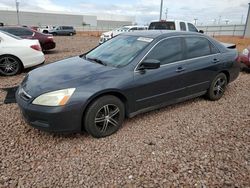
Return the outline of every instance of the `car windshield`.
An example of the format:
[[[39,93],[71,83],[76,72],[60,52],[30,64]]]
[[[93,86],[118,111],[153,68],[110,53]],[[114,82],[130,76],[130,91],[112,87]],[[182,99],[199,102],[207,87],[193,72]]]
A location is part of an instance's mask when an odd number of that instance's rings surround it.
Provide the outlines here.
[[[11,34],[7,32],[3,31],[0,31],[1,32],[10,37],[14,38],[18,40],[22,40],[23,39],[19,37]]]
[[[109,66],[118,67],[122,67],[127,65],[154,39],[149,38],[134,36],[128,36],[122,35],[114,38],[108,41],[96,48],[90,52],[85,56],[87,60],[94,60],[95,62],[103,64]]]

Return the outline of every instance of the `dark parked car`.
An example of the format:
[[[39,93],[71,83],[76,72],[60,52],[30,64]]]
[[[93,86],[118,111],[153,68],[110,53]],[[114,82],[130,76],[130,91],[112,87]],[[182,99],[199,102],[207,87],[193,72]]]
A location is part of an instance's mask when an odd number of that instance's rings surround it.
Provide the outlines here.
[[[76,34],[76,30],[71,26],[57,26],[59,27],[55,27],[54,29],[47,31],[51,34],[56,35],[67,35],[71,36]]]
[[[85,54],[60,61],[31,71],[22,82],[16,94],[17,101],[26,120],[34,127],[45,131],[60,132],[78,132],[85,130],[94,137],[104,137],[114,133],[121,127],[125,117],[132,117],[140,113],[159,108],[171,104],[176,103],[200,96],[205,95],[211,100],[219,100],[223,95],[227,84],[235,80],[239,74],[239,65],[236,61],[238,54],[236,50],[227,48],[220,43],[209,37],[199,33],[179,32],[150,31],[146,32],[134,32],[121,34]]]
[[[44,34],[31,29],[26,27],[13,26],[9,26],[7,27],[1,27],[0,30],[7,32],[16,36],[18,36],[25,39],[35,39],[39,40],[39,42],[42,48],[42,50],[50,50],[55,48],[56,47],[56,43],[55,43],[52,35],[48,34]]]

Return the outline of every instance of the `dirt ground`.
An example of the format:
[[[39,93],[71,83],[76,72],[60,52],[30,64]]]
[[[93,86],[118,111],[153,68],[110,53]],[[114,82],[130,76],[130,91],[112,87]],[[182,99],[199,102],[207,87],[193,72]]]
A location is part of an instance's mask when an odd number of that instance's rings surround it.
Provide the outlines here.
[[[1,104],[4,99],[6,93],[0,90],[0,176],[0,187],[54,187],[171,187],[250,187],[250,80],[250,74],[243,72],[236,81],[229,85],[223,98],[216,102],[207,101],[203,97],[137,116],[126,120],[121,130],[109,137],[101,139],[94,139],[85,133],[69,135],[56,135],[35,130],[25,123],[16,104]],[[98,44],[98,37],[77,35],[72,37],[55,37],[57,44],[56,49],[46,53],[46,63],[51,63],[58,60],[85,52]],[[26,73],[23,73],[17,76],[9,77],[0,77],[0,88],[11,87],[19,84]]]

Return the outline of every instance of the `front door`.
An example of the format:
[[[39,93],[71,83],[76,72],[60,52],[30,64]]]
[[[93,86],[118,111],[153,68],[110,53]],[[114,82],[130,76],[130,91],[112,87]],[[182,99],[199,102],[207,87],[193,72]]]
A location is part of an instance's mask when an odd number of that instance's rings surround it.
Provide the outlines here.
[[[182,70],[182,61],[184,56],[183,51],[183,39],[180,37],[176,37],[172,38],[164,39],[156,45],[144,59],[145,60],[149,59],[153,59],[157,60],[161,62],[161,67],[157,69],[151,70],[140,71],[136,70],[134,74],[134,79],[136,84],[135,95],[135,111],[169,102],[171,103],[171,101],[184,96],[185,92],[185,82],[183,82],[185,75],[185,71]]]

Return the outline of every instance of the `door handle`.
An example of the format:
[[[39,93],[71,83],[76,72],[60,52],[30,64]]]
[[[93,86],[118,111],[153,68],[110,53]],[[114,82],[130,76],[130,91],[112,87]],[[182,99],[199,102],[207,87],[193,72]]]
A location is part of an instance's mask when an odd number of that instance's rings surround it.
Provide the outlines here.
[[[212,63],[219,63],[220,61],[221,60],[214,58],[216,59],[213,59]]]
[[[181,67],[178,67],[176,70],[176,72],[180,73],[181,72],[185,71],[185,68]]]

